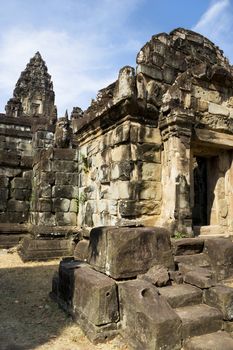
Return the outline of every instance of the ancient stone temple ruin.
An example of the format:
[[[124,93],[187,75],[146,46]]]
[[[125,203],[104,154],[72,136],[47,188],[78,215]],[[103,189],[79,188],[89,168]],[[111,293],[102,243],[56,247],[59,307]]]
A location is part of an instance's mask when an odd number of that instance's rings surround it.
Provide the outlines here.
[[[101,341],[121,333],[132,348],[154,350],[203,349],[233,349],[233,341],[226,331],[232,330],[233,291],[226,284],[226,278],[233,278],[233,244],[230,238],[233,232],[233,69],[221,50],[205,37],[191,31],[179,28],[168,34],[163,33],[153,36],[138,53],[136,69],[127,65],[122,68],[116,81],[100,91],[86,112],[75,106],[70,116],[57,119],[52,82],[40,53],[35,54],[18,80],[13,95],[6,105],[6,114],[0,114],[1,155],[0,172],[0,246],[8,247],[20,241],[19,251],[24,260],[68,256],[75,256],[61,262],[58,275],[54,277],[52,295],[64,309],[72,315],[92,341]]]

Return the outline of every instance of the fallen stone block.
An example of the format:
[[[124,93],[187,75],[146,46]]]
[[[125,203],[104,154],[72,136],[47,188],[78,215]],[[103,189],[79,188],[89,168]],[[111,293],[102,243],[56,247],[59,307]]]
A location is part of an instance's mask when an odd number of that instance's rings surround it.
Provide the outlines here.
[[[88,253],[89,241],[85,239],[79,241],[76,246],[74,252],[74,258],[78,260],[85,261],[87,261],[88,257]]]
[[[112,279],[90,268],[83,262],[71,259],[65,259],[60,263],[59,270],[59,274],[56,273],[53,278],[51,297],[56,300],[63,309],[72,315],[73,319],[78,323],[89,340],[95,343],[103,341],[106,341],[119,334],[119,310],[116,284]]]
[[[73,243],[71,239],[34,239],[31,237],[27,237],[23,239],[22,243],[19,247],[18,251],[23,261],[44,260],[53,259],[58,258],[64,256],[72,256],[73,254],[74,247]]]
[[[116,283],[112,279],[105,275],[86,266],[75,270],[74,273],[74,285],[73,298],[74,312],[77,318],[80,313],[86,317],[90,322],[97,326],[120,321],[119,320],[119,308],[118,303]]]
[[[99,227],[91,230],[90,239],[88,261],[96,270],[103,272],[116,279],[135,277],[139,274],[145,273],[152,266],[160,264],[172,269],[174,267],[174,263],[171,251],[170,238],[168,231],[166,229],[158,227]]]
[[[156,265],[152,267],[144,274],[140,275],[138,275],[138,279],[146,280],[147,281],[158,287],[162,287],[168,285],[170,282],[169,274],[168,273],[168,269],[163,266],[159,265]]]
[[[119,282],[118,286],[120,303],[121,307],[122,327],[121,334],[134,349],[144,349],[155,350],[159,349],[164,350],[177,350],[181,348],[181,320],[163,297],[159,295],[157,289],[147,281],[135,280],[136,281]]]

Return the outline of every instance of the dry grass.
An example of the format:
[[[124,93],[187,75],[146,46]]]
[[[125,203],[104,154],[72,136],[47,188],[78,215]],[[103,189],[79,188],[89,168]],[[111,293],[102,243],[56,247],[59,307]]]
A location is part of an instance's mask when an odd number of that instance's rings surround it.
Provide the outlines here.
[[[0,322],[0,350],[88,350],[92,349],[107,350],[127,350],[121,339],[117,338],[112,341],[105,344],[94,345],[88,341],[78,326],[74,324],[70,318],[50,299],[49,294],[51,287],[51,282],[53,274],[57,269],[59,261],[22,263],[16,251],[0,250],[0,313],[1,317]]]

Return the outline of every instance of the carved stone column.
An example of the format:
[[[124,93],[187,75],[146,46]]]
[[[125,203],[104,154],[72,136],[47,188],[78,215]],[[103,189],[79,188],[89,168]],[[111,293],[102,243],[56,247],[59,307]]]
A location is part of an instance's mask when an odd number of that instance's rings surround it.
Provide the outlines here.
[[[162,182],[163,193],[162,198],[163,198],[161,220],[161,224],[164,226],[168,226],[173,233],[176,232],[184,233],[188,236],[192,236],[192,221],[191,212],[190,189],[191,167],[191,154],[190,145],[193,120],[193,115],[189,112],[186,114],[174,114],[163,117],[160,121],[160,127],[164,149],[163,151]]]

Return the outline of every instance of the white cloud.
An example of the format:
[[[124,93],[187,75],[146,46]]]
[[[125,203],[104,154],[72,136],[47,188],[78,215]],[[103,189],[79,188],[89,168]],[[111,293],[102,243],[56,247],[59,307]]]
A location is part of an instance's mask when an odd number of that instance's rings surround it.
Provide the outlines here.
[[[87,107],[91,98],[94,98],[98,90],[109,84],[117,78],[119,58],[133,52],[135,57],[140,45],[129,30],[124,28],[124,22],[138,3],[138,0],[122,0],[116,1],[104,0],[93,8],[89,5],[82,5],[82,11],[75,22],[64,30],[55,27],[49,28],[45,26],[41,28],[30,26],[11,27],[0,34],[0,88],[1,98],[11,97],[14,86],[21,72],[35,52],[39,51],[46,62],[54,84],[59,116],[63,114],[67,107],[70,113],[73,106]],[[0,108],[2,111],[7,101],[2,99]],[[67,2],[72,6],[77,3],[70,0]],[[90,15],[85,17],[89,10]],[[133,64],[126,61],[125,64]]]
[[[211,6],[209,8],[202,16],[198,22],[194,27],[193,29],[198,32],[207,31],[211,34],[214,29],[215,34],[219,33],[220,32],[226,28],[229,24],[229,18],[227,14],[227,10],[230,5],[230,1],[228,0],[219,0],[214,2],[213,2]]]
[[[204,14],[203,14],[198,22],[192,29],[202,34],[207,37],[220,47],[224,52],[227,57],[232,61],[233,59],[233,45],[232,41],[233,21],[233,13],[232,4],[230,0],[217,0],[212,2],[210,6]]]

